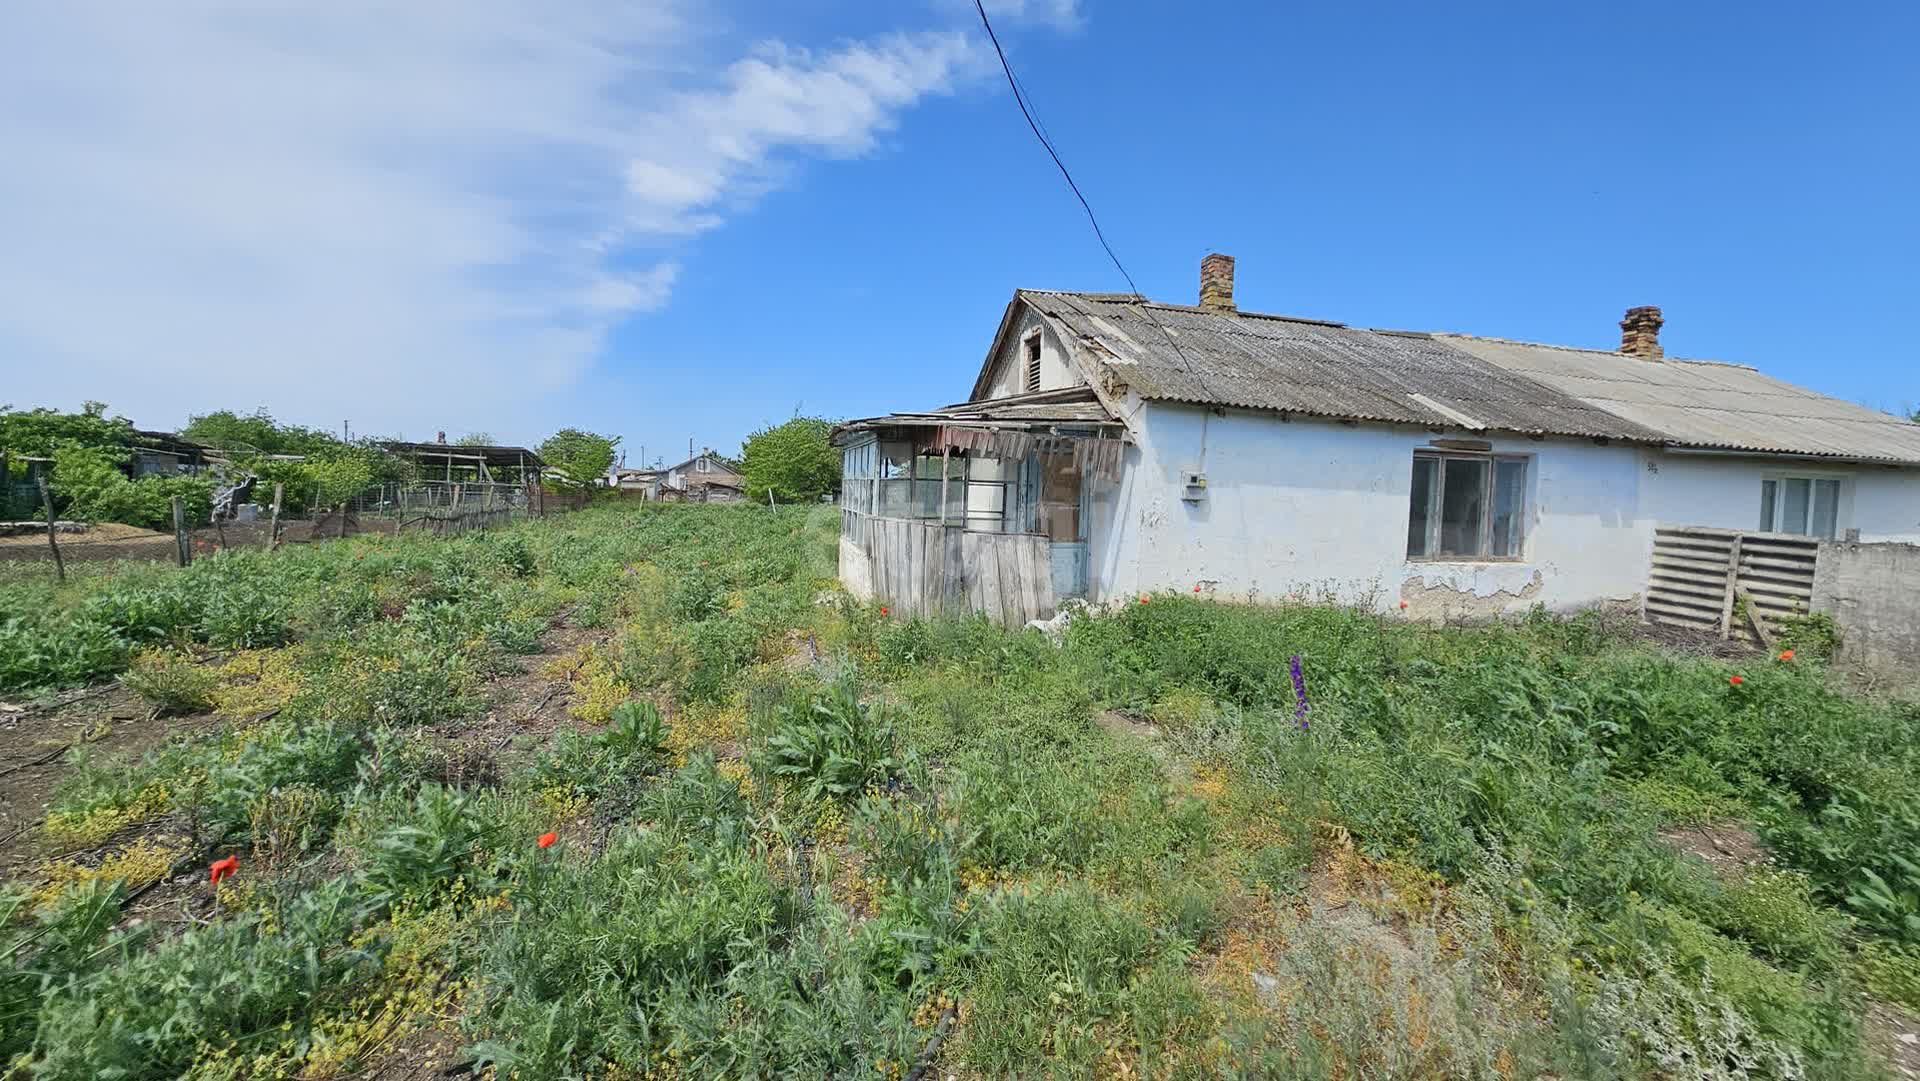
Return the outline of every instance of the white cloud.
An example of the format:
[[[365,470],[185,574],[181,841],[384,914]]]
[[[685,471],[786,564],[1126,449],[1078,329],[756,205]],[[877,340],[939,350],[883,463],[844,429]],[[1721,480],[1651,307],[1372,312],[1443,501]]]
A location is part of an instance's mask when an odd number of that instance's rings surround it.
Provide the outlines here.
[[[1012,20],[1029,20],[1049,24],[1062,29],[1077,27],[1082,18],[1078,0],[983,0],[983,4],[990,18]],[[971,0],[955,0],[969,9],[973,7]]]
[[[768,42],[729,64],[700,25],[683,0],[331,0],[125,4],[99,0],[18,0],[0,12],[0,147],[0,354],[10,372],[0,391],[20,405],[104,398],[148,425],[174,425],[191,410],[268,402],[288,417],[351,416],[361,431],[481,427],[523,438],[546,421],[515,416],[527,386],[566,387],[591,365],[619,319],[666,304],[687,253],[662,252],[715,225],[773,183],[795,155],[861,155],[915,103],[977,70],[977,53],[959,33],[898,34],[813,52]]]

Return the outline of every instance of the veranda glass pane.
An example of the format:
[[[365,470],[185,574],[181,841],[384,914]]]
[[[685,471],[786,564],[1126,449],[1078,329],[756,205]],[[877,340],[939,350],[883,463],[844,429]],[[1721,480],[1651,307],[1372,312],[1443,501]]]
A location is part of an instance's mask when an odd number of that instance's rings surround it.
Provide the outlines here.
[[[1490,555],[1502,558],[1516,558],[1520,556],[1524,537],[1524,503],[1525,461],[1504,461],[1494,463],[1495,483],[1492,528],[1493,532]]]
[[[1839,494],[1839,482],[1835,480],[1818,480],[1813,485],[1812,535],[1827,539],[1835,538],[1837,530],[1837,513]]]
[[[1489,461],[1468,459],[1446,459],[1443,464],[1443,476],[1441,506],[1441,556],[1472,558],[1484,555],[1484,528],[1486,517]]]
[[[881,443],[879,447],[879,476],[882,480],[907,478],[911,476],[912,453],[910,445],[903,443]]]
[[[1431,554],[1428,550],[1428,538],[1437,487],[1439,462],[1436,458],[1416,457],[1413,462],[1412,481],[1410,499],[1407,552],[1410,558],[1426,557]]]
[[[1803,478],[1790,478],[1781,482],[1783,499],[1779,528],[1781,532],[1805,535],[1808,531],[1808,515],[1811,491],[1811,481]]]
[[[1776,520],[1777,482],[1773,480],[1763,480],[1762,485],[1760,520],[1758,527],[1760,531],[1769,532],[1776,530]]]
[[[903,479],[879,480],[879,503],[877,514],[888,517],[913,517],[915,510],[911,480]]]

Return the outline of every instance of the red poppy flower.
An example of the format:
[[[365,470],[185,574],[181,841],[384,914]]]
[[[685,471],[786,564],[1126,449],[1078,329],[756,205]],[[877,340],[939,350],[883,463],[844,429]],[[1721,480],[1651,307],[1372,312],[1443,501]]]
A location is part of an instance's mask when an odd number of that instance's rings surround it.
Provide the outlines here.
[[[1791,662],[1795,656],[1795,650],[1789,649],[1780,653],[1779,660],[1785,662]]]
[[[547,849],[557,842],[558,838],[557,832],[553,831],[549,831],[538,838],[537,844],[542,849]]]
[[[1409,607],[1409,603],[1402,599],[1399,603],[1399,608],[1403,610],[1407,609]]]
[[[890,611],[888,607],[882,606],[879,610],[880,617],[888,617]]]
[[[1201,592],[1201,584],[1196,584],[1193,588],[1193,592],[1197,593]]]
[[[223,859],[216,861],[210,865],[210,881],[215,884],[236,873],[238,868],[238,861],[237,856],[230,856]]]
[[[1148,604],[1150,599],[1147,595],[1142,595],[1139,600],[1139,603],[1143,605]]]
[[[1744,683],[1744,678],[1739,675],[1731,675],[1728,680],[1730,684],[1737,687]]]

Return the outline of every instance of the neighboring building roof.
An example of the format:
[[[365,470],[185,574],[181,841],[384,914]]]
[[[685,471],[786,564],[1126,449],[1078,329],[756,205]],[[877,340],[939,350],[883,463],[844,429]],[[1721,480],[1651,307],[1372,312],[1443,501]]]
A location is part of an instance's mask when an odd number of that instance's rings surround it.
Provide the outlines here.
[[[1750,367],[1710,361],[1664,359],[1654,363],[1617,353],[1454,335],[1435,335],[1435,339],[1661,432],[1672,445],[1893,462],[1920,462],[1920,424],[1826,396],[1769,377]]]
[[[1020,290],[1015,297],[1061,325],[1069,338],[1089,346],[1113,378],[1145,399],[1231,406],[1341,419],[1537,434],[1609,438],[1656,445],[1920,464],[1920,425],[1771,379],[1750,368],[1712,362],[1669,359],[1651,361],[1624,354],[1447,334],[1372,330],[1307,319],[1161,304],[1128,295]]]
[[[682,462],[656,471],[664,474],[684,470],[703,458],[708,458],[722,466],[725,471],[737,474],[742,473],[743,465],[709,449],[697,454]]]
[[[1241,312],[1226,313],[1148,302],[1125,295],[1021,291],[1017,296],[1065,326],[1073,338],[1095,343],[1114,377],[1145,399],[1223,405],[1333,418],[1526,433],[1657,440],[1660,434],[1424,336],[1357,329],[1333,323]]]
[[[491,468],[527,466],[542,468],[546,465],[537,452],[529,448],[509,446],[467,445],[433,442],[382,441],[379,445],[390,454],[435,457],[450,455],[470,461],[478,456]]]

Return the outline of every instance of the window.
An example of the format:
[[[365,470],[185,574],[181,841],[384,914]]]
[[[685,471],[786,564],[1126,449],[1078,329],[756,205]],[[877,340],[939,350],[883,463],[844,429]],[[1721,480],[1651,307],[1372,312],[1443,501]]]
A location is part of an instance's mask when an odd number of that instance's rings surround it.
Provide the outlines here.
[[[1037,331],[1024,340],[1025,367],[1024,372],[1024,389],[1028,392],[1036,392],[1040,389],[1041,379],[1041,345],[1039,333]]]
[[[1526,458],[1419,452],[1414,457],[1411,483],[1407,550],[1409,559],[1504,560],[1521,558],[1525,532]]]
[[[1776,532],[1832,539],[1837,535],[1841,489],[1840,479],[1783,476],[1762,479],[1759,529],[1764,532]]]
[[[695,468],[696,472],[707,473],[712,471],[712,461],[708,458],[703,456],[697,460]]]

